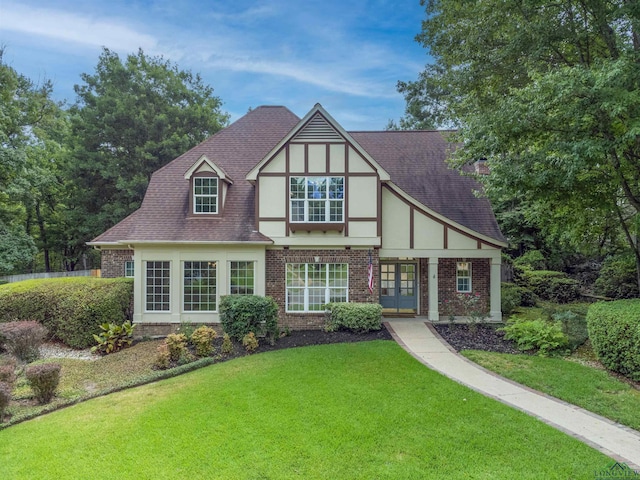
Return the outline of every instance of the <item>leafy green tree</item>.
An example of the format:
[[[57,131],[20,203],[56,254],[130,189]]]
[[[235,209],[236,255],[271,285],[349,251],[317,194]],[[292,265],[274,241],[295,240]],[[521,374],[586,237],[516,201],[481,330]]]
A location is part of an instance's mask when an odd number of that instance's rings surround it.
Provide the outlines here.
[[[83,84],[74,86],[79,102],[71,109],[72,115],[71,135],[74,143],[69,173],[75,180],[75,189],[70,193],[73,208],[70,212],[75,228],[74,237],[82,242],[87,241],[121,220],[140,206],[150,178],[153,172],[216,132],[228,123],[228,115],[221,111],[221,100],[213,94],[213,88],[204,84],[199,76],[183,70],[161,57],[147,57],[141,49],[123,60],[115,53],[105,48],[99,58],[94,74],[82,74]]]
[[[486,157],[492,173],[485,179],[488,196],[496,198],[525,195],[532,208],[540,214],[540,224],[561,240],[580,248],[586,245],[617,243],[621,236],[635,255],[640,285],[640,250],[636,241],[640,198],[640,2],[628,0],[491,0],[472,2],[461,0],[422,0],[427,14],[418,38],[434,59],[416,81],[400,85],[409,106],[418,106],[408,111],[415,121],[431,121],[439,125],[459,126],[459,139],[465,147],[456,151],[453,163],[459,166]]]

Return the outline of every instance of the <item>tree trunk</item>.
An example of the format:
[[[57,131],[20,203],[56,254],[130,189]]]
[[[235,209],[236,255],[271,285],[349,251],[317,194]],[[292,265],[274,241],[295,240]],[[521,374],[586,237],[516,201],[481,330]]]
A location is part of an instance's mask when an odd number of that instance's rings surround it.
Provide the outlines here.
[[[38,200],[35,205],[36,216],[40,234],[41,240],[43,247],[45,269],[46,273],[51,271],[49,251],[45,223],[42,217],[40,207],[40,203]]]

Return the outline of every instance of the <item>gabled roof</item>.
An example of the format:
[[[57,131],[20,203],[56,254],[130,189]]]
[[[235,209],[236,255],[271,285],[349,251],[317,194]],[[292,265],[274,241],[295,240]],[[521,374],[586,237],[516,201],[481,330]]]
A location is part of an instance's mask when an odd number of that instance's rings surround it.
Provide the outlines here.
[[[246,177],[248,181],[255,181],[260,171],[283,147],[287,143],[293,140],[299,139],[304,140],[304,133],[307,128],[315,123],[314,135],[317,139],[319,131],[323,131],[325,137],[334,140],[341,138],[348,143],[352,144],[355,149],[376,169],[381,180],[385,181],[389,180],[389,175],[367,151],[362,149],[353,139],[350,134],[343,129],[318,102],[314,107],[276,146],[256,165],[249,171]]]
[[[157,171],[153,174],[140,209],[92,241],[94,245],[154,243],[271,243],[270,239],[255,230],[254,180],[260,169],[289,141],[304,140],[305,128],[312,128],[315,136],[321,131],[330,137],[338,135],[354,146],[378,171],[382,180],[395,189],[400,189],[418,203],[464,227],[505,245],[505,240],[499,229],[488,200],[474,194],[482,188],[474,179],[463,175],[448,167],[445,160],[453,145],[446,140],[447,132],[431,131],[404,131],[346,132],[320,105],[316,105],[302,120],[285,107],[259,107]],[[236,180],[228,187],[222,215],[213,216],[188,215],[190,186],[185,174],[195,171],[205,161],[222,177]]]
[[[483,188],[473,177],[462,175],[447,165],[445,160],[455,146],[446,139],[451,132],[442,131],[377,131],[373,132],[350,132],[353,138],[390,173],[392,183],[423,205],[437,213],[461,225],[506,245],[506,240],[500,231],[488,199],[480,194]]]
[[[132,215],[93,240],[92,244],[129,243],[197,242],[235,243],[239,242],[272,243],[269,239],[255,230],[254,187],[244,179],[248,171],[264,158],[271,149],[299,122],[299,118],[285,107],[258,107],[232,124],[174,160],[153,174],[140,209]],[[189,181],[184,178],[185,173],[203,156],[216,160],[217,166],[236,182],[228,188],[222,216],[189,216]]]
[[[233,181],[221,167],[207,158],[206,155],[202,155],[187,171],[184,176],[185,179],[190,179],[192,175],[202,168],[206,165],[223,181],[230,184],[233,184]]]

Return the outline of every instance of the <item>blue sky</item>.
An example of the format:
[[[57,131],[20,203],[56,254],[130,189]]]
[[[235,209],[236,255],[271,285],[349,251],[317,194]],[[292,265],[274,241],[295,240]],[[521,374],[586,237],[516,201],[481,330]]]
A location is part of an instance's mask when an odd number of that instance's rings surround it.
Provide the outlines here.
[[[45,78],[53,80],[55,98],[75,102],[73,85],[81,82],[80,73],[93,73],[103,45],[123,57],[141,48],[149,55],[161,55],[185,69],[200,73],[205,83],[211,85],[234,120],[259,105],[285,105],[301,117],[319,101],[346,130],[379,130],[385,127],[389,119],[398,119],[404,112],[404,99],[396,90],[397,80],[415,80],[428,59],[426,52],[414,39],[420,29],[424,11],[418,0],[264,0],[171,0],[98,1],[90,0],[0,0],[0,45],[5,46],[5,61],[22,74],[37,82]]]

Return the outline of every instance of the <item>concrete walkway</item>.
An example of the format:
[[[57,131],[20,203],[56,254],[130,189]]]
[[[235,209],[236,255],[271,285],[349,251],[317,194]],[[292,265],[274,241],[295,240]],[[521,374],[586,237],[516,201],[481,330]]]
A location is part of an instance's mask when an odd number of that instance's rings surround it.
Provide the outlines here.
[[[633,469],[640,470],[640,432],[616,423],[578,407],[559,400],[518,384],[480,367],[459,355],[439,336],[431,326],[418,319],[386,319],[385,322],[397,342],[406,350],[425,365],[462,384],[478,392],[525,412],[558,429],[584,442],[616,460],[625,463]]]

